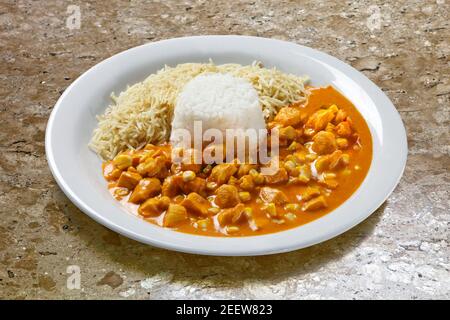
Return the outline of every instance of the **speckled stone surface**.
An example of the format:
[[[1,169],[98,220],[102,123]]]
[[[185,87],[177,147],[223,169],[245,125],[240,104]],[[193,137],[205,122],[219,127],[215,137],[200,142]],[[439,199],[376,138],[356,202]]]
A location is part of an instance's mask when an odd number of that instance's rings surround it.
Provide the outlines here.
[[[450,50],[449,1],[275,1],[102,1],[87,3],[80,1],[19,1],[1,0],[0,5],[0,264],[0,298],[36,299],[61,298],[73,299],[248,298],[279,299],[363,299],[398,298],[413,299],[450,299],[449,253],[450,183]],[[146,246],[111,232],[76,209],[57,186],[47,166],[44,149],[44,133],[47,120],[55,102],[70,83],[91,66],[122,50],[151,41],[181,36],[202,34],[246,34],[283,39],[320,49],[337,57],[359,69],[386,92],[400,113],[408,131],[409,153],[407,166],[401,182],[385,203],[366,221],[339,237],[303,250],[270,256],[233,258],[200,256],[171,252]],[[78,266],[80,271],[80,289],[68,289],[68,266]],[[69,17],[75,11],[69,4],[80,6],[80,29]]]

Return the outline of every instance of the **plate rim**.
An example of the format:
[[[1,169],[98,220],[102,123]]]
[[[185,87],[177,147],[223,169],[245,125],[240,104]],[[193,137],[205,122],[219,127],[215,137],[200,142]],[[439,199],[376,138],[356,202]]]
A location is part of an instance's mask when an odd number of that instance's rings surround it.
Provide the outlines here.
[[[388,96],[374,83],[362,73],[343,61],[324,52],[292,42],[269,38],[235,35],[203,35],[201,36],[179,37],[146,43],[120,52],[99,62],[80,75],[76,80],[71,83],[57,101],[50,115],[45,132],[45,148],[48,165],[53,176],[58,185],[64,193],[79,209],[97,222],[110,229],[134,240],[157,247],[182,252],[205,255],[228,256],[250,256],[274,254],[291,251],[311,246],[333,238],[351,229],[369,217],[386,201],[398,184],[405,169],[408,155],[407,134],[401,116]],[[393,182],[389,187],[389,191],[375,204],[366,210],[366,214],[360,215],[350,223],[325,235],[313,237],[308,241],[294,245],[275,248],[271,250],[263,249],[246,249],[234,248],[234,250],[219,251],[202,248],[176,245],[155,239],[143,238],[125,227],[116,224],[86,205],[67,184],[57,167],[52,148],[52,132],[55,117],[65,98],[73,87],[83,80],[86,75],[94,70],[101,64],[106,64],[115,57],[127,54],[131,51],[148,46],[156,46],[162,43],[177,41],[189,41],[189,39],[200,39],[203,38],[233,38],[248,39],[254,41],[265,41],[278,42],[285,45],[296,46],[305,51],[330,59],[343,68],[348,68],[361,77],[389,103],[395,117],[395,121],[399,123],[401,145],[399,149],[399,158],[400,167]],[[275,236],[299,228],[302,226],[271,234],[246,237],[224,237],[219,239],[237,239],[244,240],[248,238]],[[212,237],[186,234],[186,236],[209,239]],[[354,194],[362,187],[360,185]],[[321,220],[322,217],[313,221]],[[330,66],[327,62],[322,62]],[[344,202],[349,201],[351,197]]]

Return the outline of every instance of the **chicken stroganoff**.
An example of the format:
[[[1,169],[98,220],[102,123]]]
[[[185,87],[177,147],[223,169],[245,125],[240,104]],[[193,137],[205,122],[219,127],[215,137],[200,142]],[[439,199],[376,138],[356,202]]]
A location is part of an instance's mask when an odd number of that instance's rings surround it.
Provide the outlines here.
[[[103,162],[103,174],[113,197],[119,201],[131,212],[154,224],[187,233],[211,236],[250,236],[277,232],[305,224],[330,212],[352,196],[364,179],[369,169],[372,157],[372,141],[369,129],[364,119],[352,103],[332,87],[319,88],[306,87],[303,99],[278,108],[273,117],[266,117],[267,129],[277,128],[279,133],[278,167],[275,174],[267,175],[262,173],[263,163],[244,163],[237,160],[226,163],[211,164],[201,163],[180,164],[172,162],[172,148],[169,142],[157,144],[147,144],[139,148],[123,150],[112,159]],[[183,152],[197,152],[194,148]]]

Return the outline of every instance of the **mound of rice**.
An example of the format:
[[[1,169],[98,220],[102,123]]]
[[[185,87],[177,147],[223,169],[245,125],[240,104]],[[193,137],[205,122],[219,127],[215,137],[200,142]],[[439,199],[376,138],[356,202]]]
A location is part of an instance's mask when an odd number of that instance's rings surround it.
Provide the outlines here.
[[[128,88],[117,96],[112,95],[113,104],[108,107],[103,115],[98,116],[98,125],[88,146],[93,150],[104,160],[112,159],[117,153],[128,148],[133,149],[138,148],[148,143],[159,143],[169,140],[174,107],[178,96],[185,84],[198,75],[205,73],[225,73],[245,79],[251,83],[258,94],[265,119],[270,120],[281,107],[294,103],[302,102],[306,99],[304,85],[308,78],[284,73],[276,69],[266,69],[261,64],[256,62],[251,65],[228,64],[216,65],[211,62],[206,64],[194,63],[186,63],[172,67],[166,66],[143,81]]]
[[[221,131],[224,138],[227,129],[240,129],[244,130],[251,129],[258,130],[267,128],[264,119],[257,92],[247,80],[235,77],[228,74],[213,73],[199,75],[186,84],[177,99],[172,126],[171,142],[174,146],[184,142],[180,140],[175,133],[181,133],[182,137],[189,137],[188,142],[189,146],[194,136],[194,122],[197,121],[201,122],[202,130],[204,132],[209,129],[216,129]],[[186,135],[186,131],[190,134]]]

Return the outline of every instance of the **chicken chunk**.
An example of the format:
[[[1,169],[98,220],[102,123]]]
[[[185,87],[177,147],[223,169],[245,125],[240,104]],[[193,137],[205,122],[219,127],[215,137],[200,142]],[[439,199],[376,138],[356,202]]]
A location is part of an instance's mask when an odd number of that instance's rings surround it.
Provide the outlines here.
[[[286,126],[288,127],[281,128],[279,132],[279,138],[281,139],[288,140],[292,140],[296,139],[297,135],[297,131],[291,126]]]
[[[255,184],[252,176],[248,174],[243,176],[239,179],[239,187],[244,190],[249,191],[253,190],[255,188]]]
[[[278,169],[275,174],[269,175],[264,175],[266,183],[269,184],[276,184],[288,182],[289,178],[286,168],[278,168]]]
[[[192,180],[188,181],[183,181],[181,184],[181,189],[184,194],[188,194],[192,192],[198,193],[199,195],[204,196],[206,195],[206,180],[202,178],[198,177],[196,177]]]
[[[140,180],[138,184],[132,193],[130,197],[129,201],[133,203],[140,203],[148,199],[157,195],[161,192],[161,184],[159,180],[155,178],[145,178],[141,180]]]
[[[170,204],[165,215],[164,214],[163,225],[165,227],[174,227],[178,225],[184,221],[188,219],[188,217],[186,209],[182,205],[174,204]]]
[[[336,141],[337,147],[340,149],[344,149],[348,148],[349,144],[347,139],[345,138],[337,138]]]
[[[252,230],[255,231],[263,229],[270,223],[270,220],[265,216],[260,216],[254,218],[249,221],[249,225]]]
[[[217,165],[212,169],[212,170],[211,174],[208,180],[214,181],[215,182],[219,185],[221,185],[227,182],[230,178],[232,176],[236,173],[237,169],[236,164],[230,163],[225,163]]]
[[[332,169],[341,168],[346,166],[349,164],[350,158],[348,154],[344,154],[341,150],[337,150],[332,153],[332,154],[320,156],[315,163],[316,170],[319,172],[322,172],[329,169],[334,170]]]
[[[208,210],[211,206],[210,202],[204,198],[200,195],[194,192],[191,192],[181,203],[181,205],[191,212],[197,214],[197,215],[206,216],[208,215]]]
[[[249,173],[251,169],[257,168],[256,167],[256,165],[254,164],[245,163],[240,165],[238,170],[237,173],[237,177],[240,178],[241,178]]]
[[[170,176],[171,173],[170,173],[169,169],[165,166],[164,165],[154,177],[158,178],[159,179],[164,179],[169,176]]]
[[[130,155],[126,154],[119,154],[114,158],[113,163],[116,167],[123,170],[124,169],[126,169],[132,165],[132,158]]]
[[[181,186],[183,182],[183,178],[179,175],[174,175],[176,176],[170,176],[165,179],[162,186],[162,195],[164,196],[173,197],[177,195],[181,192]]]
[[[166,163],[166,159],[165,156],[159,156],[155,158],[149,158],[144,162],[139,164],[136,169],[137,169],[138,173],[144,176],[152,177],[158,175],[163,168],[165,168]]]
[[[259,194],[260,199],[267,203],[273,203],[279,205],[281,205],[288,202],[288,199],[286,195],[281,191],[275,188],[269,187],[262,187]]]
[[[340,122],[335,128],[336,133],[341,137],[349,137],[352,133],[352,131],[350,123],[347,121],[342,121],[344,122]]]
[[[238,191],[238,189],[234,186],[225,184],[221,186],[216,190],[216,196],[215,201],[216,205],[220,207],[221,208],[228,208],[232,207],[236,205],[240,202]]]
[[[301,121],[301,111],[299,108],[293,107],[284,107],[279,110],[273,121],[279,123],[284,127],[289,126],[294,126],[298,125]]]
[[[157,216],[161,214],[163,210],[161,208],[160,203],[160,199],[155,198],[151,198],[149,199],[148,199],[143,203],[139,206],[138,211],[139,214],[145,217],[152,217]]]
[[[171,202],[171,199],[169,197],[165,196],[161,196],[159,199],[159,202],[158,207],[162,210],[164,211],[167,210]]]
[[[117,186],[120,187],[124,187],[130,190],[133,190],[142,178],[143,177],[139,174],[134,172],[127,171],[123,171],[125,172],[122,172],[118,180]]]
[[[307,187],[305,191],[302,194],[302,200],[307,201],[315,197],[320,195],[321,193],[319,188],[315,187]]]
[[[326,109],[322,109],[317,111],[312,115],[311,116],[306,123],[306,127],[314,129],[316,132],[322,130],[326,128],[327,124],[333,120],[337,111],[337,107],[335,108],[329,107],[331,108]]]
[[[334,120],[334,123],[337,124],[343,121],[347,118],[347,116],[346,112],[341,109],[339,109]]]
[[[329,154],[336,150],[337,148],[336,140],[334,134],[330,132],[324,131],[319,131],[313,138],[312,150],[318,154],[320,155],[325,154]]]
[[[122,170],[118,169],[112,162],[108,162],[103,165],[103,174],[106,180],[110,181],[115,180],[119,178],[122,172]]]
[[[329,156],[329,169],[333,169],[338,168],[341,166],[348,164],[348,160],[347,162],[349,156],[345,154],[340,150],[337,150],[330,155]]]
[[[304,211],[308,211],[308,210],[312,211],[320,209],[327,207],[327,203],[325,198],[322,194],[322,196],[319,196],[308,201],[303,205],[302,210]]]
[[[159,200],[155,198],[150,198],[140,205],[138,209],[138,213],[144,217],[155,217],[161,214],[163,210],[160,209],[159,204]]]
[[[218,215],[218,220],[219,224],[223,227],[231,223],[236,223],[243,219],[244,215],[245,206],[244,205],[240,203],[235,206],[234,207],[222,210]]]

